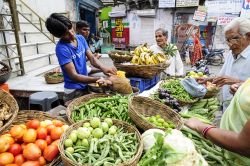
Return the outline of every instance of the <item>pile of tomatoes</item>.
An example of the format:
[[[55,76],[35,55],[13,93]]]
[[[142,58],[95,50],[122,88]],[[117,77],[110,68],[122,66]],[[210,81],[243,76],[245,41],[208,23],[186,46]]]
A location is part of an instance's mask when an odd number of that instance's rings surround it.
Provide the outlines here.
[[[69,127],[60,120],[48,120],[40,121],[35,119],[29,121],[25,124],[16,125],[11,128],[9,132],[0,136],[0,166],[42,166],[56,158],[59,152],[58,147],[59,140],[62,133]]]

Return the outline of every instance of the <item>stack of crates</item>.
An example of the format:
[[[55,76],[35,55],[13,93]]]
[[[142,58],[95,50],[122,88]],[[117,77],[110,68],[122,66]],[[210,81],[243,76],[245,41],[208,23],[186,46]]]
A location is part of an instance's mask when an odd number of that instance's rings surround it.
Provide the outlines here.
[[[131,77],[127,79],[130,79],[130,82],[131,86],[136,87],[140,90],[140,94],[141,93],[145,90],[147,90],[151,88],[156,85],[159,81],[160,77],[157,75],[155,76],[151,79],[147,79],[143,78]]]

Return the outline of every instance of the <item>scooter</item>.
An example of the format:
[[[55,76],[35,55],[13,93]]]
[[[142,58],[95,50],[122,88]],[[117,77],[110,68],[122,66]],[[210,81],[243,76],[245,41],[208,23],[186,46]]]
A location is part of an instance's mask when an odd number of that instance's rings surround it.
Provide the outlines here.
[[[205,60],[207,65],[211,65],[218,66],[222,64],[223,62],[223,57],[224,49],[216,49],[209,51],[208,48],[204,47],[202,49],[202,53],[204,57],[204,61]]]

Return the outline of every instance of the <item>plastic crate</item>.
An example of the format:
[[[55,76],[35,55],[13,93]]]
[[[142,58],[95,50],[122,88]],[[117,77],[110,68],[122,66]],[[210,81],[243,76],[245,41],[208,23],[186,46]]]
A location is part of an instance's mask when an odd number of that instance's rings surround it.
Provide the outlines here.
[[[151,88],[157,84],[160,78],[157,74],[153,79],[148,79],[142,78],[132,77],[128,78],[130,79],[130,82],[131,86],[139,88],[141,94],[144,90],[147,90]]]

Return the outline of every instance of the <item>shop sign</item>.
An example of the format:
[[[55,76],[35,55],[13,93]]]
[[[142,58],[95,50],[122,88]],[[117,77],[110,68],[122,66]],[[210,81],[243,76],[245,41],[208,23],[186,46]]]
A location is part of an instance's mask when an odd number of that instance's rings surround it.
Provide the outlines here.
[[[206,16],[206,12],[196,10],[194,14],[193,20],[202,21],[202,22],[205,21]]]
[[[116,18],[112,19],[112,41],[115,46],[115,48],[126,48],[126,47],[129,43],[129,24],[126,18]]]
[[[242,5],[241,13],[240,17],[249,18],[250,20],[250,0],[243,0]]]
[[[189,7],[198,6],[199,4],[199,0],[176,0],[176,7]]]
[[[218,16],[217,25],[226,25],[231,22],[235,17],[236,19],[236,16],[220,16],[219,18]]]
[[[207,6],[207,11],[209,15],[215,15],[219,13],[224,13],[222,14],[229,13],[239,13],[241,9],[242,3],[243,0],[206,0],[205,3],[206,8]]]
[[[159,0],[159,8],[171,8],[175,7],[175,0]]]

